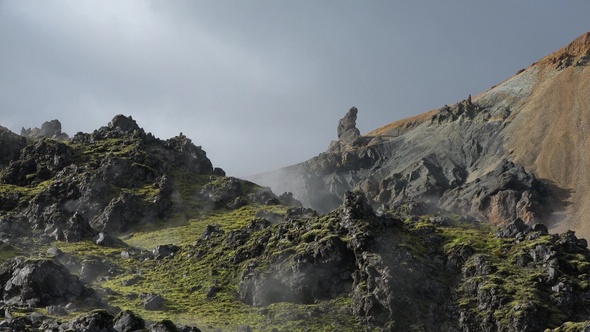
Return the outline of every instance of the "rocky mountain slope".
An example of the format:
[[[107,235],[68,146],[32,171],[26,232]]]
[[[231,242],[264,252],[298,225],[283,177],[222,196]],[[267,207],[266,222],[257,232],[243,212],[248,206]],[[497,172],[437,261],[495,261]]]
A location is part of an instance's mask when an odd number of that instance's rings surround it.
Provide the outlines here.
[[[335,209],[323,215],[303,206],[288,193],[277,197],[267,188],[226,176],[220,168],[214,168],[204,151],[182,135],[163,141],[144,131],[132,118],[118,115],[106,126],[91,133],[79,133],[69,139],[50,130],[42,135],[18,136],[3,128],[0,137],[4,151],[0,176],[0,307],[1,331],[172,331],[543,331],[584,331],[590,327],[590,251],[585,240],[579,239],[571,232],[550,235],[543,224],[526,225],[520,217],[501,229],[466,215],[450,213],[431,204],[409,200],[375,212],[363,191],[346,191]],[[501,162],[491,173],[505,180],[502,188],[543,193],[535,178],[510,162]],[[340,135],[354,142],[364,139],[354,131],[354,110],[341,123]],[[348,149],[340,143],[333,143],[331,150]],[[425,162],[418,165],[430,170]]]
[[[505,225],[518,217],[529,223],[544,222],[554,231],[574,230],[584,237],[590,236],[590,227],[585,220],[590,211],[589,175],[588,131],[590,124],[590,33],[585,33],[568,45],[520,71],[515,76],[479,95],[412,118],[392,123],[361,136],[354,133],[357,109],[353,107],[338,125],[338,141],[332,142],[326,152],[303,163],[250,177],[252,181],[270,186],[277,192],[289,191],[306,205],[321,211],[329,211],[338,205],[345,191],[356,188],[365,193],[373,206],[395,206],[409,199],[428,203],[433,206],[471,215],[498,225]],[[348,131],[340,131],[346,123]]]

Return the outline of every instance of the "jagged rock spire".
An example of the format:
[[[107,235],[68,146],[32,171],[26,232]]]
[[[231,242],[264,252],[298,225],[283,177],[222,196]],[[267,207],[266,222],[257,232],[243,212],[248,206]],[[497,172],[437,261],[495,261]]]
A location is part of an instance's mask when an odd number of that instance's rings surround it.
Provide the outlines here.
[[[356,127],[356,122],[358,110],[356,107],[352,107],[347,113],[344,118],[340,119],[337,130],[338,132],[338,138],[342,143],[351,144],[360,136],[360,131]]]

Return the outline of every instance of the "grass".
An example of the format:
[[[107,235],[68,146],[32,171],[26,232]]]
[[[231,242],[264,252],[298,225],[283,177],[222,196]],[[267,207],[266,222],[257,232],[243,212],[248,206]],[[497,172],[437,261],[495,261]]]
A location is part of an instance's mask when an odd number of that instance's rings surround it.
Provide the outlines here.
[[[60,249],[80,260],[92,257],[100,257],[116,265],[122,274],[95,282],[93,286],[100,289],[108,289],[106,300],[112,305],[135,311],[145,319],[153,321],[169,318],[175,322],[199,326],[204,332],[219,329],[223,331],[235,331],[237,326],[247,324],[255,331],[270,331],[274,328],[296,331],[309,329],[315,331],[356,331],[361,328],[347,310],[350,303],[348,298],[340,298],[314,305],[305,305],[278,303],[265,308],[255,308],[241,302],[237,296],[240,273],[245,267],[247,261],[232,265],[229,260],[235,252],[221,242],[216,243],[204,241],[197,247],[192,246],[193,241],[200,237],[206,225],[219,225],[224,232],[238,231],[249,224],[255,217],[256,212],[262,209],[270,209],[274,212],[284,211],[286,207],[274,206],[248,206],[232,211],[215,211],[209,214],[191,219],[185,224],[168,228],[163,225],[158,226],[135,233],[126,241],[131,245],[142,248],[149,249],[159,244],[172,243],[182,246],[180,251],[173,257],[157,261],[152,259],[123,259],[120,254],[123,249],[103,248],[88,241],[76,243],[56,243]],[[165,308],[161,311],[148,311],[143,309],[141,294],[160,293],[165,300]],[[123,281],[135,276],[140,274],[141,278],[135,285],[123,286]],[[214,298],[207,298],[207,288],[216,285],[220,290]],[[251,246],[263,230],[253,234],[242,247]]]

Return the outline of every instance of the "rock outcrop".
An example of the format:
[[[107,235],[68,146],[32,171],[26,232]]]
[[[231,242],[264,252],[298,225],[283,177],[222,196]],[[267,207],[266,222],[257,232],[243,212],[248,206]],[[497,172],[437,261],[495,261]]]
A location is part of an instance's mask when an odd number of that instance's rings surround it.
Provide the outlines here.
[[[341,142],[347,144],[352,144],[360,135],[360,131],[356,127],[356,122],[358,110],[356,107],[352,107],[347,113],[344,118],[340,119],[337,129],[338,139]]]
[[[19,258],[14,258],[0,266],[0,295],[5,303],[18,305],[35,307],[76,302],[84,303],[88,306],[95,306],[100,305],[101,301],[97,294],[91,289],[87,288],[77,277],[70,274],[66,268],[49,260],[27,260]]]
[[[40,137],[50,138],[58,140],[66,140],[70,137],[66,133],[62,132],[62,126],[60,120],[50,120],[52,121],[47,121],[42,124],[41,128],[32,128],[25,129],[24,126],[21,130],[21,136],[25,137],[36,138],[42,138]]]
[[[130,117],[117,114],[108,125],[89,134],[78,133],[67,143],[45,137],[49,129],[59,129],[59,121],[47,122],[43,130],[32,130],[25,133],[38,137],[27,143],[25,139],[5,131],[1,131],[2,147],[6,153],[3,162],[8,164],[0,176],[0,183],[11,186],[0,194],[0,216],[6,228],[12,228],[12,236],[18,236],[18,229],[31,228],[44,240],[62,240],[73,242],[86,238],[92,238],[101,231],[116,235],[128,232],[135,227],[164,218],[178,206],[173,186],[174,174],[191,174],[214,177],[224,172],[219,169],[214,169],[205,152],[182,135],[163,141],[146,132]],[[234,200],[249,193],[241,191],[231,192],[231,188],[226,190],[225,196],[231,193]],[[211,198],[213,205],[218,203],[216,198]]]

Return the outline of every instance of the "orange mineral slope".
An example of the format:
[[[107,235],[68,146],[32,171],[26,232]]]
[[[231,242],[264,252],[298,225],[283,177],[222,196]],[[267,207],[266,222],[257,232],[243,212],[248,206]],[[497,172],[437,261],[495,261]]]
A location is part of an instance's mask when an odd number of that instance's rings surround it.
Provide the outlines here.
[[[580,36],[567,46],[542,59],[528,68],[525,72],[535,72],[536,79],[533,85],[530,95],[525,102],[513,115],[512,122],[506,127],[505,146],[515,161],[551,185],[554,190],[568,205],[561,218],[557,218],[552,226],[554,231],[564,231],[568,229],[575,229],[579,235],[590,239],[590,31]]]

